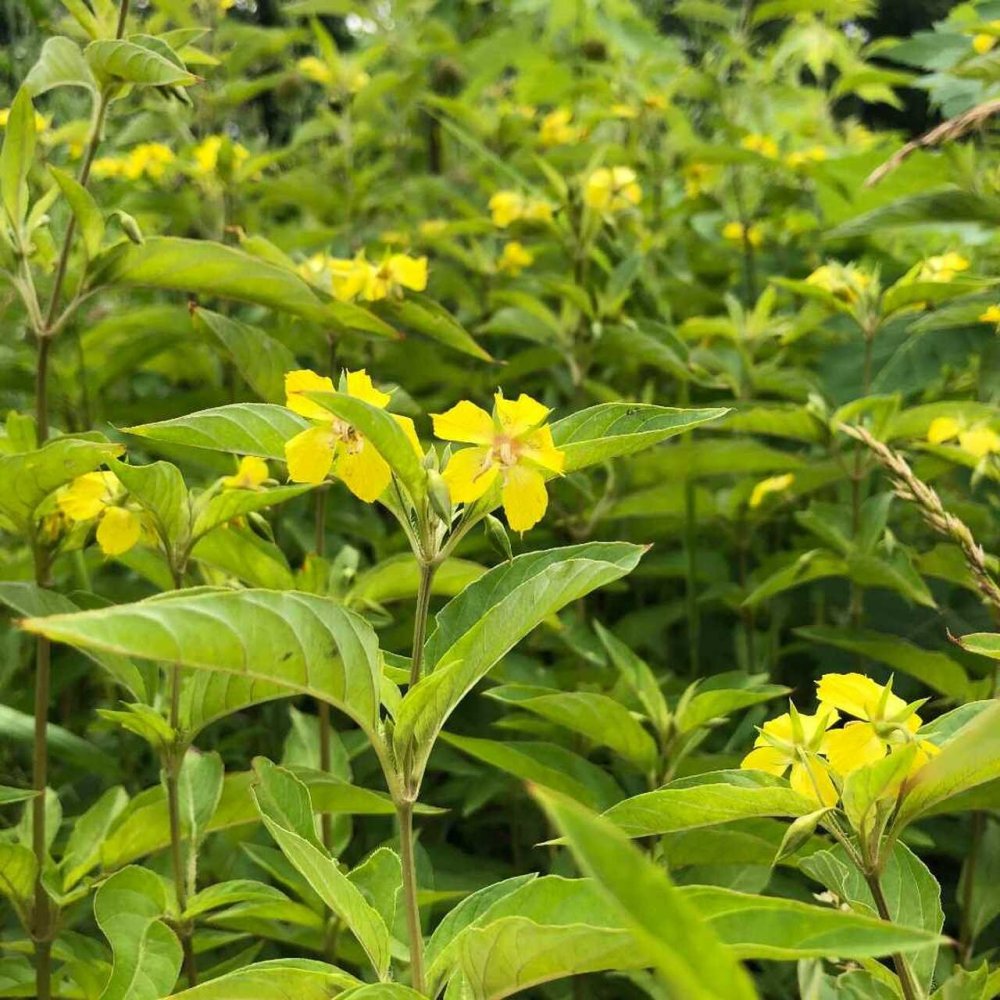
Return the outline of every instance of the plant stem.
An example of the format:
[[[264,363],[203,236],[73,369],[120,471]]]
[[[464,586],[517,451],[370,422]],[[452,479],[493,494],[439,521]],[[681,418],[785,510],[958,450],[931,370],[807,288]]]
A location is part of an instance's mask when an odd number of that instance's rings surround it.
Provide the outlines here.
[[[318,720],[319,752],[319,764],[321,772],[329,774],[331,766],[330,744],[331,738],[331,724],[330,705],[322,700],[317,700]],[[321,831],[323,845],[327,850],[331,850],[332,838],[332,815],[325,811],[321,815]]]
[[[410,952],[411,986],[419,993],[424,993],[423,942],[419,911],[414,851],[413,816],[413,801],[403,800],[396,803],[399,832],[404,895]]]
[[[409,685],[411,689],[421,678],[423,651],[433,579],[437,564],[421,560],[420,565],[420,574],[415,615],[410,678]]]
[[[913,974],[905,957],[899,953],[891,955],[905,1000],[919,1000],[922,994],[920,989],[913,978]],[[878,873],[866,872],[865,878],[874,899],[880,918],[891,923],[892,919]]]
[[[183,918],[187,905],[187,872],[184,864],[178,782],[184,753],[183,748],[178,742],[165,753],[163,760],[167,793],[172,870],[174,878],[177,903],[181,919],[177,928],[182,947],[184,968],[189,987],[197,986],[197,968],[193,949],[191,925]],[[170,725],[176,734],[179,728],[180,692],[180,667],[174,664],[170,674]]]

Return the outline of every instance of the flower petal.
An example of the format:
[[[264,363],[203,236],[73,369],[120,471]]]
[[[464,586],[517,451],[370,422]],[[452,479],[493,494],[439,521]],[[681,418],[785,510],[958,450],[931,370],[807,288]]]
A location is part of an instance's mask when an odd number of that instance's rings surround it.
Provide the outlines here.
[[[285,372],[286,407],[299,414],[312,419],[331,420],[331,413],[324,408],[300,394],[307,392],[335,392],[332,379],[307,369]]]
[[[502,498],[503,507],[511,530],[518,532],[527,531],[540,521],[546,511],[548,500],[544,478],[539,472],[519,463],[505,471]]]
[[[842,729],[828,732],[824,744],[824,750],[832,767],[838,774],[845,776],[863,766],[882,759],[888,750],[885,744],[877,735],[873,727],[866,722],[851,722]]]
[[[786,754],[773,746],[761,746],[754,749],[743,758],[740,765],[740,769],[757,770],[780,777],[789,766],[789,760]]]
[[[353,372],[349,371],[346,373],[347,395],[359,399],[380,409],[384,409],[389,403],[391,396],[375,388],[365,369]]]
[[[60,511],[73,521],[85,521],[96,517],[106,506],[113,497],[117,480],[111,472],[90,472],[77,477],[58,494],[56,502]]]
[[[335,472],[353,494],[365,502],[372,503],[379,497],[389,484],[391,479],[391,470],[389,465],[369,441],[362,438],[353,444],[350,449],[343,445],[339,448]]]
[[[877,709],[884,689],[873,680],[857,673],[823,675],[817,683],[817,694],[818,700],[857,718],[866,719],[872,718]]]
[[[319,484],[327,477],[333,462],[335,440],[330,426],[320,426],[307,429],[286,442],[284,451],[290,480],[297,483]]]
[[[228,489],[254,489],[258,487],[268,478],[269,474],[267,463],[261,458],[254,456],[244,456],[240,461],[236,475],[222,477],[222,485]]]
[[[522,440],[521,456],[529,461],[555,473],[562,473],[565,465],[565,456],[564,452],[556,448],[553,441],[551,430],[548,426],[543,426],[525,436]]]
[[[549,408],[523,393],[515,400],[506,400],[500,392],[495,395],[496,410],[505,433],[511,437],[517,438],[536,427],[544,421],[550,412]]]
[[[424,452],[416,432],[414,423],[412,419],[403,415],[392,414],[393,418],[400,426],[403,430],[418,456],[423,457]]]
[[[497,477],[498,471],[497,467],[489,462],[489,450],[482,447],[475,447],[460,450],[452,455],[443,473],[443,478],[449,490],[453,503],[471,503],[478,499],[488,491]]]
[[[432,414],[434,432],[437,437],[443,440],[477,444],[489,444],[494,438],[494,429],[491,416],[484,410],[468,400],[462,400],[443,414]]]
[[[838,802],[839,794],[824,764],[817,758],[808,756],[804,762],[797,762],[793,765],[789,776],[792,789],[805,797],[818,801],[825,806],[833,806]]]
[[[134,512],[122,507],[108,507],[101,517],[96,534],[98,544],[105,555],[116,556],[128,551],[138,542],[141,532],[140,519]]]

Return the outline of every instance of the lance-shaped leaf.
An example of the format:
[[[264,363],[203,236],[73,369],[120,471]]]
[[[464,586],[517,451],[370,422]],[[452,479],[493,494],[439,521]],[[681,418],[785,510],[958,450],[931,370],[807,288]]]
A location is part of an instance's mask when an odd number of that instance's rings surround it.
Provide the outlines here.
[[[419,565],[411,553],[407,552],[392,556],[359,573],[346,599],[349,605],[356,606],[368,603],[384,604],[396,601],[415,598],[418,591],[420,572]],[[449,558],[435,573],[432,584],[432,595],[454,597],[468,585],[482,576],[488,570],[480,564],[459,558]]]
[[[594,622],[595,630],[605,649],[612,664],[618,671],[622,678],[635,694],[658,732],[666,732],[670,722],[671,715],[668,705],[654,673],[647,663],[617,637],[598,622]]]
[[[342,991],[358,985],[358,979],[335,967],[321,962],[304,959],[276,959],[250,965],[170,996],[167,1000],[288,1000],[291,996],[298,1000],[327,1000],[334,996],[346,996]]]
[[[124,429],[128,433],[145,439],[164,443],[284,461],[284,445],[291,438],[312,425],[310,421],[277,404],[257,403],[240,403],[199,411],[186,416],[150,424],[132,426]]]
[[[387,298],[373,305],[373,311],[403,332],[415,332],[449,348],[484,361],[492,361],[490,354],[482,348],[451,314],[431,299],[418,294],[408,293],[401,299]]]
[[[73,177],[69,173],[49,164],[49,170],[67,201],[76,220],[87,256],[92,259],[99,252],[105,229],[104,219],[100,209],[91,193]]]
[[[259,781],[252,791],[265,826],[288,860],[310,884],[323,901],[356,937],[380,979],[387,978],[390,960],[390,935],[385,923],[377,910],[368,903],[362,892],[320,845],[316,833],[308,789],[289,771],[260,759],[255,765]]]
[[[148,465],[134,466],[113,459],[107,464],[135,501],[151,515],[159,535],[173,545],[186,541],[189,537],[191,516],[188,490],[180,470],[168,461],[158,461]]]
[[[37,872],[37,863],[34,853],[29,847],[15,843],[0,843],[0,895],[7,897],[18,914],[23,925],[27,928],[30,924],[30,915],[33,901]]]
[[[565,472],[570,472],[641,450],[730,413],[727,408],[683,409],[638,403],[605,403],[585,409],[554,422],[551,427],[554,442],[565,454]]]
[[[397,716],[394,741],[400,759],[412,758],[419,773],[442,726],[460,700],[509,650],[543,620],[595,589],[627,574],[636,566],[645,549],[626,543],[588,543],[524,555],[498,566],[467,587],[437,615],[435,627],[425,644],[424,655],[429,674],[406,693]]]
[[[103,82],[115,82],[154,86],[189,85],[196,82],[196,77],[174,61],[149,47],[122,39],[102,39],[89,44],[84,53],[87,63],[97,79]]]
[[[941,748],[941,752],[916,772],[903,787],[903,799],[893,825],[893,830],[896,834],[908,824],[932,809],[938,811],[953,797],[1000,777],[1000,704],[996,704],[978,715]],[[963,644],[970,638],[965,636]]]
[[[123,451],[121,446],[105,441],[71,437],[53,439],[38,450],[0,456],[0,518],[5,517],[22,531],[28,530],[37,507],[50,493],[78,476],[93,470],[109,459]]]
[[[181,963],[181,946],[173,931],[160,919],[167,910],[167,898],[164,884],[160,877],[142,867],[130,866],[113,875],[97,891],[94,901],[94,911],[96,922],[111,945],[113,957],[112,973],[101,995],[101,1000],[158,1000],[174,986]]]
[[[249,513],[266,509],[294,498],[312,489],[312,485],[290,485],[271,488],[253,489],[225,489],[210,497],[204,505],[196,508],[197,512],[192,530],[192,538],[196,540],[214,528]]]
[[[61,859],[62,888],[64,892],[69,890],[88,872],[98,864],[102,841],[116,820],[128,805],[128,795],[123,787],[117,786],[107,790],[88,810],[74,820],[72,829]]]
[[[18,91],[11,106],[5,128],[3,142],[0,152],[0,197],[11,227],[17,233],[23,224],[28,211],[29,197],[27,178],[33,160],[36,143],[35,113],[28,88],[23,85]]]
[[[193,311],[195,327],[205,333],[214,345],[233,361],[241,376],[262,400],[278,403],[284,399],[284,373],[297,367],[293,353],[282,343],[261,329],[212,311],[199,307]]]
[[[75,614],[29,619],[22,623],[27,630],[83,648],[103,650],[235,676],[253,684],[264,684],[269,697],[275,684],[291,692],[307,694],[338,707],[370,733],[376,723],[381,672],[377,641],[371,627],[360,617],[329,600],[304,593],[249,590],[234,592],[185,593]]]
[[[307,396],[353,427],[370,442],[389,465],[415,501],[419,501],[426,493],[426,474],[421,459],[401,425],[391,413],[344,393],[331,393],[309,392]]]
[[[151,237],[139,245],[124,242],[107,250],[93,261],[91,285],[114,284],[146,287],[217,296],[255,303],[325,324],[335,323],[343,327],[395,338],[395,331],[362,308],[346,303],[321,301],[307,283],[294,272],[232,247],[210,241],[170,237]]]
[[[35,617],[80,612],[80,607],[66,596],[30,583],[18,582],[0,583],[0,603],[4,604],[23,617]],[[151,699],[154,681],[151,667],[145,664],[139,666],[126,656],[102,651],[86,649],[84,653],[103,668],[119,683],[140,700]]]
[[[591,876],[618,912],[624,926],[631,930],[643,952],[671,991],[690,1000],[715,1000],[721,996],[735,1000],[752,1000],[757,994],[748,975],[704,920],[696,907],[677,890],[663,869],[635,848],[613,824],[564,797],[537,788],[534,793],[557,830],[563,835],[582,870]]]
[[[46,39],[38,59],[24,80],[25,86],[34,97],[58,86],[76,86],[85,88],[95,93],[98,89],[98,84],[77,42],[67,36],[57,36]]]
[[[604,815],[630,837],[642,837],[713,826],[745,819],[765,817],[798,817],[814,811],[817,803],[795,792],[779,779],[754,771],[721,772],[678,780],[669,786],[626,799],[611,807]]]
[[[596,746],[606,746],[641,770],[647,770],[653,766],[657,755],[656,745],[650,735],[626,708],[608,696],[592,692],[567,692],[526,685],[504,685],[488,690],[487,696],[511,706],[525,710],[582,735]]]

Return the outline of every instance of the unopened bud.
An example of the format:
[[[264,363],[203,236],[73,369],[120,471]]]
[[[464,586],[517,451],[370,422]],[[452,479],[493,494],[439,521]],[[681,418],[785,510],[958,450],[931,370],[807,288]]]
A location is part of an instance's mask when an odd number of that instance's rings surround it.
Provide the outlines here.
[[[433,510],[446,526],[451,526],[453,511],[449,490],[441,474],[436,469],[428,469],[426,473],[429,499]]]
[[[511,544],[505,528],[498,518],[489,513],[484,519],[484,529],[488,540],[492,548],[506,561],[511,562],[513,558]]]

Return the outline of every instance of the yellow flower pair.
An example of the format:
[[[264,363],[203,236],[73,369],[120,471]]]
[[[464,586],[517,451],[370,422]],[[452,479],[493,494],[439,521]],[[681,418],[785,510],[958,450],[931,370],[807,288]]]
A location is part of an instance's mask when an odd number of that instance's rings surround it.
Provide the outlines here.
[[[978,424],[972,427],[966,427],[958,419],[946,416],[934,418],[928,429],[927,439],[930,444],[942,444],[957,438],[958,447],[977,459],[983,459],[989,455],[1000,452],[1000,436],[991,428],[983,424]]]
[[[751,752],[743,760],[740,768],[758,770],[779,776],[789,772],[790,785],[801,794],[826,806],[834,806],[840,797],[835,779],[841,782],[851,773],[915,742],[917,749],[908,773],[912,775],[939,751],[935,745],[915,736],[923,723],[915,711],[919,704],[907,704],[891,691],[891,682],[884,686],[858,673],[824,675],[817,683],[818,710],[814,716],[800,715],[792,704],[789,712],[764,724]],[[840,713],[853,718],[840,729],[831,729],[840,719]],[[898,784],[889,791],[898,793]]]
[[[553,209],[551,204],[543,199],[526,197],[518,191],[502,190],[494,193],[491,197],[488,204],[493,224],[499,228],[506,228],[516,222],[550,222],[553,217]]]
[[[501,483],[501,501],[511,529],[522,532],[536,525],[547,509],[546,475],[563,472],[564,455],[554,444],[547,420],[550,410],[524,394],[511,401],[497,393],[492,415],[469,401],[461,401],[445,413],[432,415],[435,434],[443,440],[473,445],[453,453],[442,475],[454,503],[470,504],[481,497],[497,482]],[[286,442],[285,455],[291,481],[318,484],[332,471],[356,497],[373,503],[391,482],[391,468],[378,451],[358,430],[307,397],[308,392],[335,392],[332,380],[307,369],[285,373],[286,406],[316,423]],[[339,391],[384,410],[391,397],[375,387],[365,370],[344,373]],[[393,414],[419,456],[423,454],[411,419]]]
[[[60,490],[56,497],[58,510],[71,521],[78,523],[97,520],[96,538],[103,553],[109,556],[121,555],[130,550],[139,540],[142,533],[142,522],[138,513],[122,505],[124,490],[113,473],[105,471],[87,473],[78,477]]]
[[[610,214],[626,210],[639,204],[642,196],[642,190],[632,169],[623,165],[609,168],[597,168],[585,180],[583,195],[585,204],[600,212]]]

